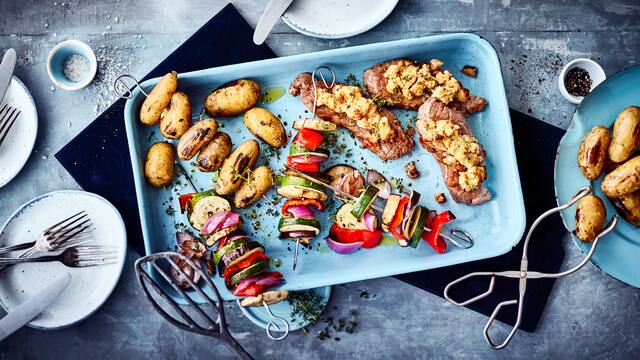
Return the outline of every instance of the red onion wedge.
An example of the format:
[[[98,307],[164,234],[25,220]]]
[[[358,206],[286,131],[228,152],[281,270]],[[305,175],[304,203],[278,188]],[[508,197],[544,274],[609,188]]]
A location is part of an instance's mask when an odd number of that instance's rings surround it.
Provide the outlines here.
[[[327,160],[328,158],[324,156],[307,154],[303,154],[299,155],[292,155],[288,156],[289,161],[292,163],[321,163]]]
[[[359,171],[354,169],[354,170],[343,175],[339,183],[337,188],[342,191],[356,197],[360,195],[360,189],[364,189],[364,178]]]
[[[239,223],[240,221],[240,216],[232,211],[219,211],[221,212],[214,213],[205,223],[201,230],[201,235],[205,236],[210,235],[222,229],[230,227]]]
[[[336,241],[332,239],[328,236],[326,239],[327,244],[330,249],[339,254],[348,254],[353,252],[359,249],[363,246],[364,242],[345,243],[341,243]]]
[[[308,206],[302,205],[293,205],[295,206],[290,206],[287,210],[289,214],[296,218],[309,219],[315,219],[315,216],[313,212]]]
[[[391,192],[391,188],[390,184],[383,175],[379,172],[375,170],[367,170],[367,184],[371,184],[375,186],[380,189],[378,196],[383,199],[388,199]]]
[[[375,230],[374,226],[376,219],[375,215],[374,215],[368,211],[363,215],[363,220],[365,225],[366,225],[368,231],[373,231]]]

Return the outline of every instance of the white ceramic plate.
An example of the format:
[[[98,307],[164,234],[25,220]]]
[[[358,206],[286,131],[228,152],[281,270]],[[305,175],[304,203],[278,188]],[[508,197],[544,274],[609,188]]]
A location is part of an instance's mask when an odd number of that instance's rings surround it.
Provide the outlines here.
[[[31,153],[35,143],[38,125],[36,108],[32,98],[26,86],[14,75],[0,107],[6,104],[20,109],[21,113],[12,127],[0,149],[0,188],[6,184],[16,176],[26,163]]]
[[[295,0],[283,15],[282,20],[294,30],[307,36],[332,39],[345,38],[360,34],[373,28],[385,19],[393,10],[397,4],[398,0],[320,0]]]
[[[64,190],[42,195],[26,203],[11,216],[0,232],[0,245],[11,245],[31,241],[44,229],[82,210],[87,212],[95,227],[95,240],[90,244],[108,246],[118,251],[118,263],[101,266],[82,268],[68,268],[57,262],[19,264],[10,268],[0,276],[0,305],[9,312],[18,305],[39,291],[50,281],[68,271],[73,278],[66,290],[41,314],[28,324],[33,327],[43,329],[55,329],[69,326],[86,318],[92,314],[105,302],[118,282],[124,264],[126,252],[126,232],[123,220],[114,206],[103,198],[94,194],[80,191]]]

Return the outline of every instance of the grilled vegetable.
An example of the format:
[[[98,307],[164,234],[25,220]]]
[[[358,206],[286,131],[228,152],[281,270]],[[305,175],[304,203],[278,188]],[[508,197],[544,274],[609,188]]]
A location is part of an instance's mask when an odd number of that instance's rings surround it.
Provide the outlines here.
[[[241,79],[224,85],[215,90],[205,98],[204,106],[208,114],[212,116],[221,116],[225,117],[238,115],[254,107],[260,96],[260,87],[258,83],[252,80]]]
[[[254,140],[249,140],[237,147],[230,156],[224,161],[219,174],[217,182],[216,192],[221,195],[228,195],[240,186],[247,172],[256,161],[260,151],[258,142]]]
[[[607,152],[611,139],[609,129],[603,126],[594,126],[585,136],[579,147],[578,156],[578,164],[582,173],[585,178],[592,180],[599,178],[601,174],[607,159]]]
[[[575,215],[576,224],[575,235],[581,240],[585,242],[592,242],[604,227],[606,220],[606,210],[603,201],[595,195],[587,195],[578,202]]]
[[[141,106],[140,115],[140,121],[146,125],[152,125],[158,122],[163,111],[170,103],[172,95],[177,89],[177,73],[173,71],[163,76],[157,84],[148,95]]]
[[[417,247],[422,236],[428,215],[429,211],[425,207],[418,206],[413,214],[409,227],[408,236],[407,238],[410,240],[410,246],[414,248]]]
[[[364,213],[368,211],[371,206],[376,199],[380,189],[373,185],[374,184],[369,184],[365,190],[356,201],[350,213],[358,220],[362,219]]]
[[[352,214],[353,204],[348,202],[342,205],[338,210],[335,216],[335,221],[338,226],[348,229],[354,229],[367,230],[368,227],[363,219],[358,219]],[[374,220],[373,229],[377,227],[376,220]],[[369,211],[369,213],[373,215],[374,219],[377,219],[374,214]]]
[[[608,150],[610,159],[614,162],[620,163],[626,161],[637,150],[640,145],[640,107],[636,106],[630,106],[621,111],[616,118],[613,129],[613,138],[610,146]]]
[[[269,305],[277,303],[287,299],[289,292],[285,290],[280,291],[271,291],[265,292],[256,296],[246,297],[239,302],[242,307],[246,307],[263,306],[263,303],[267,303]]]
[[[323,187],[309,180],[295,176],[289,175],[285,175],[280,182],[280,186],[277,190],[278,194],[290,199],[316,199],[322,201],[326,201],[327,197]]]
[[[160,133],[166,138],[171,139],[178,139],[191,127],[191,121],[192,109],[189,97],[185,93],[178,91],[171,96],[171,100],[168,106],[161,114],[159,122]]]
[[[188,218],[191,226],[199,231],[202,227],[212,215],[221,211],[231,210],[231,208],[227,200],[216,195],[211,191],[206,191],[195,194],[191,199],[187,211]]]
[[[146,181],[153,186],[159,188],[171,185],[174,176],[174,172],[176,152],[172,144],[165,142],[158,142],[153,144],[149,150],[145,161],[144,172]]]
[[[231,277],[230,282],[230,286],[234,286],[238,283],[243,280],[260,274],[267,271],[269,267],[268,261],[263,260],[255,263],[247,268],[243,270]]]
[[[318,221],[314,219],[308,219],[288,217],[282,217],[279,221],[278,228],[280,232],[292,232],[309,231],[313,231],[317,236],[320,232],[320,225]]]
[[[399,203],[401,198],[399,195],[394,194],[390,194],[388,198],[382,215],[381,225],[383,232],[389,232],[389,226],[391,223],[398,208]]]
[[[320,119],[310,118],[300,120],[296,120],[293,125],[293,128],[296,129],[309,128],[318,131],[332,131],[337,128],[336,124],[326,121]]]
[[[195,156],[198,152],[214,138],[218,129],[218,123],[213,119],[205,119],[196,123],[188,129],[180,139],[178,146],[178,156],[184,160],[189,160]]]
[[[272,147],[281,147],[285,145],[287,141],[285,130],[280,120],[269,111],[263,108],[255,107],[245,113],[244,118],[244,123],[248,130],[255,136],[264,141]]]

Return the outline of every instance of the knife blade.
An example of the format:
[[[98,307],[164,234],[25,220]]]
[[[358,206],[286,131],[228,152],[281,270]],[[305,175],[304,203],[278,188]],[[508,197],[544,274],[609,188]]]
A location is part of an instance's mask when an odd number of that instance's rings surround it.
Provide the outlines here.
[[[8,88],[11,81],[15,66],[16,60],[16,52],[13,48],[9,48],[5,53],[2,60],[0,64],[0,103],[1,103]]]
[[[19,305],[0,320],[0,341],[10,335],[36,317],[60,295],[67,287],[71,280],[71,276],[68,272],[61,276],[55,279],[46,287],[35,295]]]
[[[267,6],[258,23],[256,26],[254,33],[253,40],[256,45],[261,45],[265,40],[277,22],[278,20],[294,0],[271,0]]]

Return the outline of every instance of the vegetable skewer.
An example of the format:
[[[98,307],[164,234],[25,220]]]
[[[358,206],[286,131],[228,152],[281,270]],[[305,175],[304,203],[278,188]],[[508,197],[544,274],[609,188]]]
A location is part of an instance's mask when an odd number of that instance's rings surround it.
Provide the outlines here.
[[[440,233],[440,237],[450,242],[456,246],[466,249],[472,247],[474,243],[472,237],[465,231],[458,229],[452,229],[450,232],[452,237]],[[339,195],[353,200],[357,200],[357,197],[342,191],[311,176],[285,165],[288,170],[295,172],[297,176],[303,177],[308,180],[323,186],[333,191]],[[385,210],[372,203],[371,208],[381,213]],[[429,227],[424,227],[425,231],[433,231]]]

